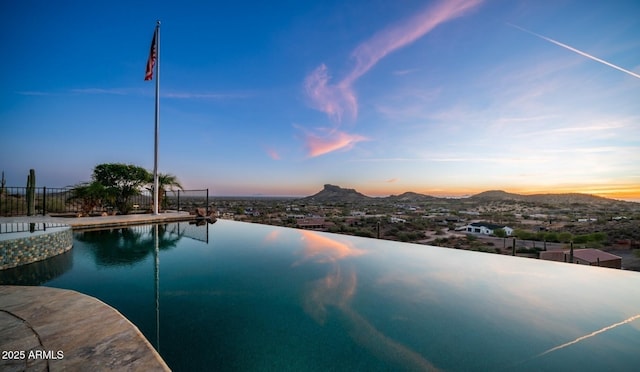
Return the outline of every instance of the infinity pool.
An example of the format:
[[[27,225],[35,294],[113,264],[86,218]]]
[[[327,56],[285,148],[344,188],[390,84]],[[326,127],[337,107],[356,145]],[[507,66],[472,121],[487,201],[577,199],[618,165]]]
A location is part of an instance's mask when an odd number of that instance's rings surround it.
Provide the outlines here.
[[[0,272],[0,283],[19,281],[81,291],[112,305],[138,326],[174,371],[203,370],[387,371],[410,370],[480,371],[509,370],[631,370],[640,365],[640,273],[568,264],[284,228],[222,220],[212,225],[198,226],[180,223],[74,233],[74,248],[56,262],[46,261]]]

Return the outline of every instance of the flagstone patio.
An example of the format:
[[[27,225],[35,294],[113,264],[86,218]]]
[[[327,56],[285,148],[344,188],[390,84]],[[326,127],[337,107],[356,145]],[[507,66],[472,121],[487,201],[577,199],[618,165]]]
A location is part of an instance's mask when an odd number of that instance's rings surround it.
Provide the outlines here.
[[[83,371],[92,370],[169,371],[170,369],[152,346],[137,328],[116,310],[95,298],[74,291],[44,287],[18,286],[0,286],[0,349],[3,353],[0,359],[0,371],[37,371],[60,370]]]

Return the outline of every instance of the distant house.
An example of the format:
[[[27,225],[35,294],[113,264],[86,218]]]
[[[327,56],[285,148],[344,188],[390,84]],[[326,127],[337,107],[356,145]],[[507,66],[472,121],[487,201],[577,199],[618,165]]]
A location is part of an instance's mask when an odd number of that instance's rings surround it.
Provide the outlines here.
[[[312,217],[310,218],[304,218],[296,220],[296,224],[298,228],[314,230],[322,230],[326,228],[327,224],[324,218],[320,217]]]
[[[407,221],[404,219],[391,216],[389,220],[390,223],[404,223]]]
[[[562,251],[558,250],[540,252],[540,259],[564,262],[570,262],[578,264],[583,264],[593,266],[607,267],[620,269],[622,266],[622,258],[613,254],[596,249],[575,249],[573,253],[573,260],[571,261],[570,251],[566,250]]]
[[[502,225],[498,225],[484,222],[476,222],[465,226],[465,231],[471,233],[487,235],[491,235],[495,233],[493,232],[498,229],[503,229],[507,236],[511,236],[513,232],[513,229],[507,226]]]

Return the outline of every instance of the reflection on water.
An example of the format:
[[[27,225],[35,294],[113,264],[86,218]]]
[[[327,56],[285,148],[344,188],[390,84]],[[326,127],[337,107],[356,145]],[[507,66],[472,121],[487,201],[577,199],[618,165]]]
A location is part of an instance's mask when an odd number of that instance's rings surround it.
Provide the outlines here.
[[[45,285],[73,289],[97,297],[120,311],[144,333],[173,370],[260,370],[445,370],[449,371],[490,370],[623,370],[640,363],[640,273],[539,261],[535,260],[220,220],[214,225],[197,226],[174,224],[82,233],[75,236],[72,267]]]
[[[346,272],[346,281],[343,275],[342,268],[339,261],[349,257],[362,255],[364,251],[358,249],[348,242],[342,242],[325,235],[321,235],[315,232],[301,230],[302,253],[303,257],[293,265],[298,266],[305,262],[318,263],[329,263],[330,265],[326,276],[311,282],[307,285],[309,289],[305,295],[304,304],[305,311],[321,324],[325,322],[327,304],[343,308],[355,292],[356,280],[356,273],[351,269]]]
[[[362,255],[366,252],[356,248],[349,242],[343,242],[329,236],[309,231],[300,231],[304,247],[302,252],[306,261],[310,260],[316,263],[330,263],[330,269],[325,277],[309,283],[303,301],[303,306],[306,312],[320,324],[325,324],[328,306],[335,307],[338,311],[338,318],[353,340],[378,358],[399,369],[429,371],[438,369],[418,353],[404,345],[392,339],[376,328],[351,306],[350,301],[356,293],[357,283],[357,276],[354,265],[340,262],[345,259]]]
[[[72,268],[73,264],[73,255],[71,251],[67,251],[63,253],[49,258],[45,260],[39,261],[5,270],[0,270],[0,285],[39,285],[55,278],[61,275]]]
[[[94,256],[95,262],[98,266],[125,265],[132,265],[143,260],[154,253],[157,244],[158,250],[166,250],[175,248],[185,231],[179,229],[179,225],[159,224],[161,225],[152,225],[136,226],[102,230],[78,232],[74,234],[75,239],[86,244],[90,248],[89,252]],[[154,226],[158,229],[156,237]]]
[[[586,340],[599,334],[613,329],[619,326],[635,321],[636,319],[640,319],[640,314],[631,317],[620,322],[607,326],[583,336],[579,337],[574,340],[552,348],[542,353],[537,356],[538,357],[544,356],[544,355],[561,349]]]

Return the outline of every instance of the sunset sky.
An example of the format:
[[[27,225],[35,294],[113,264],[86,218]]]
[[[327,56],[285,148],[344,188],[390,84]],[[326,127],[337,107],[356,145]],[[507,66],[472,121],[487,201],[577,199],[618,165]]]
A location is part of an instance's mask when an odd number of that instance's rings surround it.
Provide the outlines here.
[[[65,1],[7,0],[0,3],[0,170],[4,170],[8,186],[25,186],[29,168],[35,168],[38,186],[61,187],[89,180],[95,164],[117,162],[135,164],[153,170],[154,81],[144,81],[145,68],[156,20],[161,20],[160,70],[160,172],[175,174],[186,189],[209,188],[212,195],[312,195],[328,182],[376,197],[410,191],[439,196],[463,196],[495,188],[518,193],[581,192],[640,202],[640,3],[636,0],[596,1],[453,0],[449,1],[379,0],[267,1]]]

